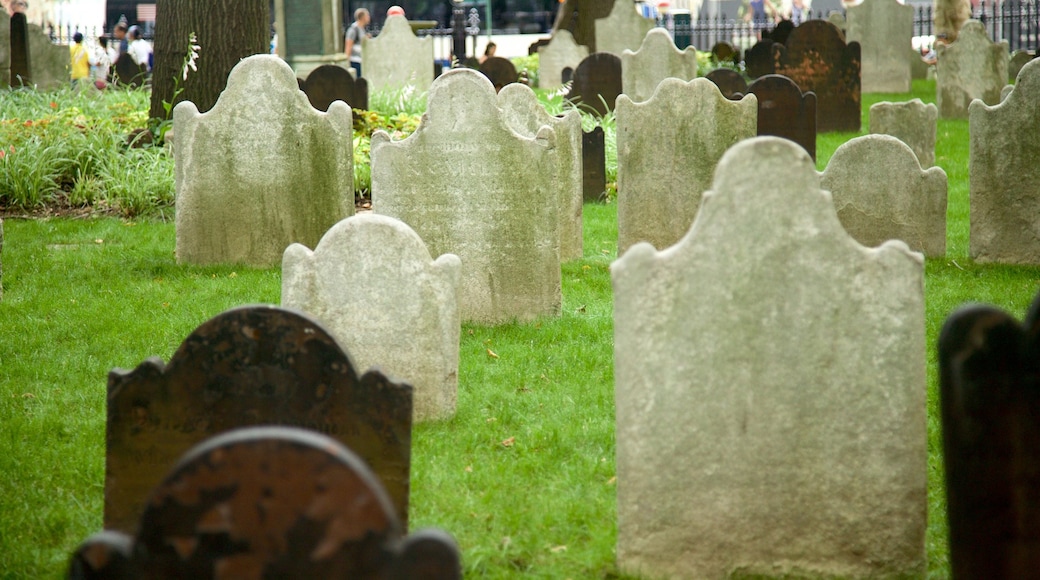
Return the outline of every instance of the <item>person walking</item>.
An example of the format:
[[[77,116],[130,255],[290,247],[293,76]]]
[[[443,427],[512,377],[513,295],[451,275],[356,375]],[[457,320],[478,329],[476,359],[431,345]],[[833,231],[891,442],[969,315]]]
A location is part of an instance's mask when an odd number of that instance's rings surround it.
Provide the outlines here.
[[[113,63],[113,57],[112,52],[108,48],[108,39],[104,35],[97,38],[97,45],[90,54],[89,62],[91,69],[91,77],[95,85],[99,89],[104,89],[107,85],[111,67]]]
[[[349,56],[350,65],[355,71],[355,78],[361,78],[362,74],[362,54],[361,49],[362,39],[368,37],[366,27],[370,21],[370,14],[368,10],[364,8],[358,8],[354,14],[354,21],[348,28],[345,35],[345,53]]]
[[[70,51],[70,65],[72,86],[78,85],[81,81],[89,78],[90,70],[89,55],[87,50],[83,43],[83,34],[77,31],[73,37],[74,43],[69,47]]]

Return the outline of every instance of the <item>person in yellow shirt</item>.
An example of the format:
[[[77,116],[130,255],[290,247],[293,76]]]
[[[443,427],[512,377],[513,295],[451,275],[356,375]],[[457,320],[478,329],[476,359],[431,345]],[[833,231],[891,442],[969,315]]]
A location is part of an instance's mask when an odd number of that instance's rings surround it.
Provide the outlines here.
[[[71,77],[73,85],[77,84],[82,80],[88,79],[90,70],[88,51],[83,44],[83,36],[81,32],[76,32],[73,38],[74,44],[70,46],[70,59]]]

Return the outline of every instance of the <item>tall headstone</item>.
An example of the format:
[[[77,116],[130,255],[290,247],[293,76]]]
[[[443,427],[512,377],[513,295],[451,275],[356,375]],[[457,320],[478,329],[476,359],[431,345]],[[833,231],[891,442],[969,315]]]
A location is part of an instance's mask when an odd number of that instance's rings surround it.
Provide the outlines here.
[[[967,118],[970,103],[978,98],[988,105],[1000,103],[1001,91],[1008,81],[1008,41],[991,42],[982,23],[975,20],[969,20],[963,25],[955,41],[947,45],[939,44],[937,48],[936,77],[936,100],[940,118]]]
[[[748,86],[746,81],[741,74],[731,69],[721,68],[710,72],[704,77],[717,85],[721,93],[728,99],[738,100],[748,93]]]
[[[914,7],[895,0],[871,0],[847,6],[845,37],[848,42],[859,42],[861,49],[861,91],[871,93],[881,92],[900,93],[911,92],[911,53],[907,48],[912,48]]]
[[[325,326],[342,346],[349,352],[358,368],[378,366],[387,375],[404,378],[413,388],[414,421],[451,418],[456,411],[460,329],[458,290],[461,263],[456,255],[442,255],[435,261],[418,235],[404,223],[388,217],[365,212],[348,218],[331,227],[313,251],[300,244],[294,244],[285,250],[282,267],[282,305],[308,313]]]
[[[507,85],[517,83],[519,77],[516,68],[510,60],[502,57],[489,57],[479,66],[479,70],[491,81],[497,92]]]
[[[455,69],[442,74],[430,88],[428,109],[415,133],[394,143],[385,132],[374,133],[371,146],[373,211],[405,221],[423,239],[433,256],[451,252],[462,259],[461,303],[463,321],[493,324],[558,315],[561,307],[561,279],[555,153],[555,134],[550,127],[542,127],[535,138],[524,137],[509,129],[497,104],[493,86],[481,73],[468,69]]]
[[[803,92],[815,92],[817,100],[817,132],[841,131],[859,132],[861,126],[860,87],[860,47],[857,42],[845,43],[839,30],[832,24],[823,20],[811,20],[794,28],[785,45],[773,44],[776,72],[793,80]]]
[[[28,22],[24,13],[17,12],[10,16],[10,31],[9,35],[10,41],[10,80],[12,86],[32,86],[32,76],[31,57]]]
[[[583,132],[582,141],[583,198],[584,202],[596,202],[603,201],[606,190],[605,147],[605,138],[602,126],[597,126],[588,132]]]
[[[595,53],[581,61],[574,73],[571,88],[567,96],[568,100],[581,108],[598,116],[602,117],[613,111],[617,97],[622,93],[622,64],[620,58],[610,53]]]
[[[907,144],[914,152],[923,169],[935,165],[935,150],[938,109],[933,103],[924,104],[919,98],[910,101],[894,103],[890,102],[882,102],[872,105],[869,110],[870,133],[892,135]]]
[[[766,75],[755,80],[748,88],[747,93],[756,95],[758,104],[757,136],[777,136],[796,142],[814,159],[816,158],[817,116],[817,105],[816,94],[809,92],[804,94],[792,80],[780,75]]]
[[[969,162],[970,182],[970,254],[975,261],[1026,264],[1040,264],[1040,167],[1040,142],[1036,138],[1040,129],[1040,118],[1037,114],[1036,102],[1040,97],[1040,60],[1033,60],[1023,68],[1013,91],[999,104],[990,106],[980,101],[973,102],[969,110],[970,156]]]
[[[297,426],[327,434],[357,452],[382,479],[399,517],[407,523],[412,415],[412,388],[392,381],[375,369],[361,375],[333,337],[317,323],[296,312],[271,307],[255,306],[231,309],[204,323],[187,337],[167,364],[151,357],[132,371],[114,370],[108,376],[104,528],[132,532],[145,506],[147,495],[182,454],[205,439],[241,427],[259,425]]]
[[[429,36],[418,39],[404,16],[396,15],[387,18],[383,28],[377,37],[363,39],[362,45],[363,75],[369,80],[370,91],[399,90],[409,86],[420,92],[427,91],[433,81],[433,38]]]
[[[274,55],[254,55],[243,60],[231,70],[226,88],[211,111],[201,114],[192,102],[182,102],[174,108],[176,212],[176,255],[178,262],[195,264],[240,263],[268,266],[280,263],[284,249],[295,241],[313,247],[329,227],[354,212],[352,156],[353,137],[351,109],[344,103],[333,103],[326,114],[315,110],[300,90],[295,75],[285,62]]]
[[[756,135],[757,98],[751,96],[735,102],[725,98],[711,81],[699,78],[685,83],[677,79],[664,79],[651,100],[635,104],[626,94],[619,97],[616,111],[618,168],[618,250],[620,254],[637,242],[650,242],[655,248],[664,249],[678,242],[688,231],[697,214],[703,192],[709,189],[717,163],[732,145]]]
[[[625,50],[638,50],[648,32],[654,28],[655,24],[653,20],[644,17],[639,13],[631,0],[615,0],[613,8],[607,17],[596,19],[595,24],[596,52],[605,52],[620,57]]]
[[[555,89],[563,85],[563,72],[565,68],[575,69],[583,59],[589,55],[588,47],[577,44],[569,31],[561,30],[554,33],[549,43],[538,50],[539,58],[539,88],[546,89]]]
[[[802,149],[784,139],[758,138],[737,144],[723,157],[691,231],[674,247],[661,251],[640,243],[613,264],[617,435],[618,565],[622,572],[662,578],[782,577],[922,577],[925,573],[928,448],[923,258],[895,240],[874,249],[861,247],[841,227],[829,195],[821,189],[813,161]]]
[[[745,65],[747,74],[752,80],[769,74],[775,74],[776,70],[773,52],[774,41],[769,39],[763,39],[747,50],[745,54]]]
[[[330,105],[335,101],[342,101],[353,109],[368,110],[368,83],[366,78],[355,79],[343,66],[327,64],[315,68],[307,77],[300,88],[305,92],[312,106],[319,111],[327,112]]]
[[[652,97],[657,86],[666,78],[673,78],[686,81],[696,78],[698,69],[697,50],[691,46],[681,51],[677,48],[668,32],[662,28],[655,28],[648,33],[637,51],[626,50],[621,54],[622,68],[622,92],[635,102],[647,101]]]
[[[849,235],[865,246],[875,247],[890,239],[902,240],[913,250],[931,257],[945,256],[946,243],[947,177],[942,168],[934,167],[923,170],[912,150],[907,144],[892,136],[873,134],[848,140],[835,151],[821,177],[821,187],[831,193],[840,221]]]
[[[558,213],[560,224],[560,257],[563,262],[583,257],[583,209],[582,128],[580,112],[571,110],[561,116],[556,117],[549,115],[532,90],[524,85],[514,84],[503,88],[498,97],[498,104],[506,123],[512,131],[525,137],[535,138],[542,126],[550,126],[556,134],[556,148],[555,152],[557,181],[553,184],[559,198]]]

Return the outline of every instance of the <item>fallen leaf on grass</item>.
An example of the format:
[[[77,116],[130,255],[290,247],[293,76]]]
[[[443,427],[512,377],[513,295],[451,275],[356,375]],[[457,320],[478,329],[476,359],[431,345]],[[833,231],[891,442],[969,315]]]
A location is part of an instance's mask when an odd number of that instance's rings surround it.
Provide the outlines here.
[[[102,239],[96,239],[93,241],[97,244],[103,244],[104,242],[104,240]]]
[[[561,545],[550,548],[550,552],[555,553],[557,553],[568,550],[566,545]]]
[[[614,485],[616,482],[616,476],[613,476],[615,477],[611,477],[607,482],[607,485]]]
[[[515,441],[515,437],[509,437],[501,442],[501,444],[505,447],[511,447],[514,445]]]
[[[472,465],[468,465],[470,466],[466,466],[464,469],[465,472],[470,473],[473,471]],[[474,514],[473,514],[474,516],[476,515]]]
[[[490,349],[487,349],[487,354],[490,358],[499,359],[499,355],[498,355]]]
[[[494,417],[490,417],[486,419],[487,424],[488,423],[491,423],[496,421],[498,420]]]
[[[591,269],[592,268],[588,265],[583,265],[582,268],[583,271],[587,271]]]
[[[227,276],[230,278],[235,278],[237,277],[237,273],[236,272],[232,272]]]

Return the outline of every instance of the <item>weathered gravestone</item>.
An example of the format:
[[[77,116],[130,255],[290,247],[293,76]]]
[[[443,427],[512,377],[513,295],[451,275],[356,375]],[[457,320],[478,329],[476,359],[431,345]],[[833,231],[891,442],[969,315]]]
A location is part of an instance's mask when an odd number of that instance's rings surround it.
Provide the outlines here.
[[[731,69],[716,69],[708,73],[705,78],[716,84],[722,94],[727,98],[733,100],[738,100],[748,93],[748,86],[743,76],[739,73]]]
[[[29,45],[29,50],[31,54],[31,71],[32,83],[38,90],[47,91],[58,90],[69,86],[70,78],[70,55],[68,45],[53,44],[49,34],[36,24],[29,24],[27,28]]]
[[[638,49],[646,36],[655,26],[655,22],[641,15],[631,0],[615,0],[613,8],[607,17],[596,19],[595,24],[596,52],[605,52],[620,57],[625,49],[634,51]]]
[[[947,45],[937,44],[936,81],[936,100],[940,118],[967,118],[970,103],[975,99],[981,99],[986,105],[997,105],[1000,101],[1001,90],[1008,81],[1008,41],[991,42],[982,23],[975,20],[968,20],[958,34],[957,40]]]
[[[0,86],[33,86],[42,91],[56,90],[68,86],[69,78],[69,50],[67,46],[53,44],[48,36],[39,25],[28,23],[24,13],[16,13],[10,16],[0,6]]]
[[[598,126],[587,132],[583,132],[582,143],[583,202],[597,202],[603,200],[606,190],[605,149],[605,139],[602,127]]]
[[[977,305],[962,308],[948,317],[939,336],[940,393],[951,569],[953,578],[1034,578],[1040,568],[1040,367],[1040,295],[1032,303],[1022,325],[1010,315],[994,307]]]
[[[548,45],[552,41],[552,37],[548,38],[541,38],[531,43],[528,47],[528,56],[532,56],[539,53],[541,49]]]
[[[871,0],[847,6],[847,27],[844,37],[850,42],[859,42],[861,49],[861,91],[866,92],[881,92],[904,93],[911,91],[911,53],[906,49],[912,47],[914,7],[895,0]]]
[[[10,44],[10,81],[12,86],[32,86],[32,76],[31,57],[28,24],[24,13],[17,12],[10,16],[9,22],[10,30],[9,34]]]
[[[980,101],[972,102],[969,113],[970,155],[969,163],[970,211],[970,256],[977,261],[1026,264],[1040,264],[1040,167],[1037,161],[1040,157],[1040,118],[1035,105],[1040,97],[1040,60],[1034,60],[1023,68],[1013,91],[999,105],[989,106]]]
[[[580,113],[572,110],[559,117],[549,115],[532,90],[524,85],[517,84],[502,88],[497,102],[508,127],[516,133],[528,138],[535,138],[542,126],[550,126],[555,131],[556,159],[557,163],[555,188],[559,198],[558,213],[560,224],[560,257],[563,262],[583,257],[583,239],[582,130]]]
[[[758,104],[757,119],[757,136],[776,136],[791,140],[801,145],[812,158],[816,158],[817,117],[816,112],[817,102],[815,94],[811,92],[803,93],[793,81],[781,75],[766,75],[754,81],[748,88],[747,93],[756,95]]]
[[[387,18],[379,36],[363,39],[362,46],[363,74],[369,81],[370,90],[374,92],[389,90],[399,90],[409,86],[420,92],[427,91],[433,81],[433,38],[429,36],[417,38],[405,16],[395,15]]]
[[[602,117],[614,110],[615,102],[618,95],[622,94],[622,66],[621,59],[613,54],[605,53],[595,53],[581,61],[573,75],[571,88],[567,96],[568,100],[585,110]]]
[[[926,79],[932,66],[925,62],[922,55],[918,50],[911,47],[909,50],[910,53],[908,58],[911,63],[911,76],[912,80]]]
[[[1014,85],[1006,85],[1001,92],[1001,102],[1003,102],[1007,97],[1014,89]]]
[[[183,452],[207,438],[243,426],[266,425],[298,426],[330,435],[362,456],[382,480],[402,521],[407,523],[412,412],[412,388],[392,381],[375,369],[359,375],[349,357],[323,327],[298,313],[271,307],[256,306],[231,309],[204,323],[186,338],[167,364],[156,358],[148,359],[132,371],[114,370],[108,376],[104,528],[133,532],[149,492]]]
[[[636,52],[626,50],[621,54],[622,68],[622,93],[635,102],[647,101],[652,97],[656,88],[664,79],[671,78],[688,81],[697,77],[698,62],[696,49],[691,46],[681,51],[677,48],[668,32],[662,28],[655,28],[649,32]]]
[[[140,517],[135,536],[109,530],[93,535],[81,544],[70,562],[69,578],[119,580],[149,578],[428,578],[449,580],[461,578],[460,554],[452,536],[438,530],[424,530],[408,536],[382,483],[359,456],[333,438],[302,429],[269,426],[237,429],[194,446],[156,483]]]
[[[1036,56],[1033,52],[1025,50],[1016,50],[1011,56],[1009,60],[1008,67],[1009,80],[1014,81],[1023,67]]]
[[[831,23],[821,20],[811,20],[800,25],[793,30],[785,45],[773,44],[776,73],[787,77],[796,83],[803,92],[815,92],[817,100],[817,132],[841,131],[859,131],[861,126],[860,88],[860,47],[857,42],[845,43],[839,30]]]
[[[358,368],[378,366],[386,374],[406,380],[413,388],[414,421],[451,418],[455,412],[457,393],[460,326],[458,290],[461,265],[457,255],[442,255],[435,262],[420,237],[404,223],[389,217],[366,213],[347,218],[331,228],[313,251],[295,243],[285,250],[282,269],[282,305],[308,313],[325,326],[351,355]]]
[[[9,86],[11,82],[10,70],[11,66],[11,34],[10,17],[4,9],[0,6],[0,88]]]
[[[706,193],[692,230],[675,246],[660,252],[639,243],[613,264],[617,435],[618,566],[623,572],[663,578],[781,577],[922,577],[926,570],[927,440],[923,258],[896,240],[874,249],[861,247],[841,228],[829,195],[820,188],[813,161],[800,147],[778,138],[755,138],[732,147],[719,163],[712,190]]]
[[[935,150],[938,108],[933,103],[925,104],[919,99],[914,99],[910,101],[894,103],[882,102],[872,105],[869,110],[870,133],[892,135],[907,144],[914,152],[922,168],[927,168],[935,165]]]
[[[776,74],[773,52],[774,41],[767,39],[763,39],[747,50],[745,54],[745,65],[747,74],[752,80],[769,74]]]
[[[836,150],[821,177],[821,187],[831,193],[838,216],[848,234],[865,246],[875,247],[890,239],[902,240],[913,250],[931,257],[945,256],[946,241],[947,177],[942,168],[934,167],[923,170],[911,148],[894,136],[873,134],[855,138],[845,143]]]
[[[734,101],[724,98],[712,81],[701,79],[684,82],[677,79],[664,79],[651,100],[635,104],[626,94],[619,97],[616,111],[618,170],[618,249],[619,255],[636,243],[645,241],[660,249],[672,246],[684,236],[694,221],[704,191],[708,190],[718,161],[729,148],[738,142],[755,136],[757,100],[753,96]]]
[[[522,136],[509,129],[496,102],[494,88],[483,74],[469,69],[454,69],[439,77],[430,88],[428,109],[416,131],[404,140],[393,143],[385,132],[374,133],[371,146],[373,211],[402,220],[418,233],[433,255],[453,253],[462,259],[461,303],[463,320],[491,324],[559,314],[561,306],[561,279],[555,135],[550,127],[542,127],[534,139]]]
[[[539,58],[539,88],[548,89],[554,89],[560,87],[563,83],[563,69],[568,68],[575,69],[582,60],[589,56],[589,51],[587,47],[575,43],[573,36],[566,30],[561,30],[554,33],[550,42],[538,50]]]
[[[596,21],[610,15],[616,0],[564,0],[558,10],[552,31],[553,36],[562,31],[567,31],[572,34],[576,43],[587,47],[590,53],[596,52]]]
[[[516,69],[510,60],[500,57],[490,57],[478,66],[480,71],[491,81],[497,92],[507,85],[517,82],[519,77]]]
[[[319,111],[327,112],[330,105],[335,101],[342,101],[353,109],[368,110],[368,83],[366,78],[360,78],[355,80],[348,70],[340,65],[325,64],[312,70],[300,87],[306,94],[311,105]]]
[[[294,241],[313,247],[329,227],[354,212],[351,109],[345,103],[333,103],[326,114],[315,110],[301,91],[292,70],[282,59],[272,55],[255,55],[243,60],[231,70],[226,88],[211,111],[201,114],[192,102],[182,102],[174,108],[176,210],[176,255],[178,262],[195,264],[240,263],[268,266],[280,263],[284,249]]]

